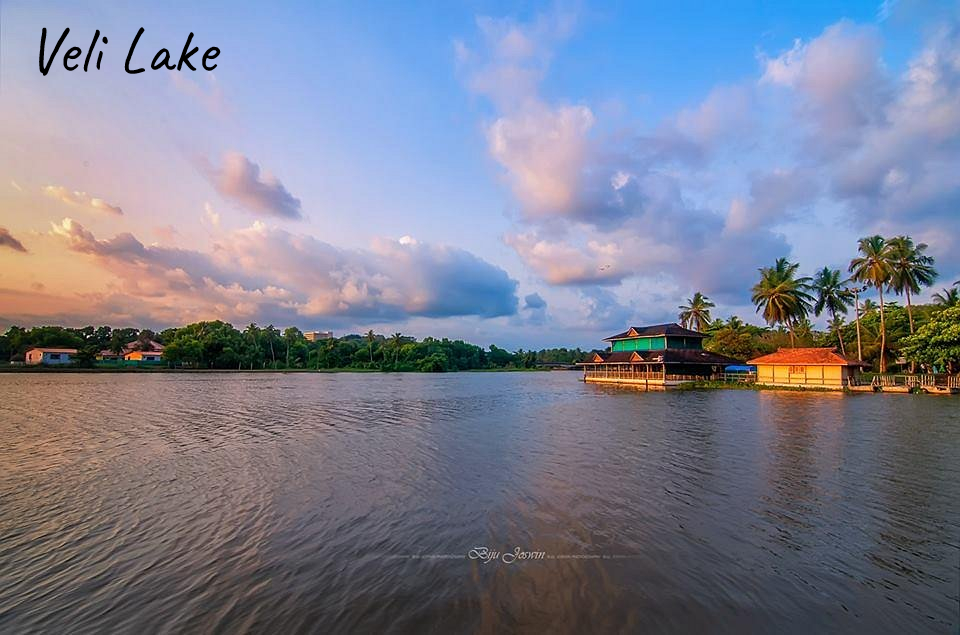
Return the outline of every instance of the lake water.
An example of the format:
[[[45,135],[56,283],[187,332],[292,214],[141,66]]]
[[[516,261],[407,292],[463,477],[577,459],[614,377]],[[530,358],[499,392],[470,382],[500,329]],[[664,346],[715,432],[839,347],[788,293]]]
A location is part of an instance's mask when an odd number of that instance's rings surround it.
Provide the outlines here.
[[[0,632],[318,632],[616,632],[766,631],[957,632],[960,615],[960,398],[897,395],[845,395],[738,391],[644,392],[582,384],[577,373],[366,374],[0,374]],[[517,548],[534,557],[514,560]]]

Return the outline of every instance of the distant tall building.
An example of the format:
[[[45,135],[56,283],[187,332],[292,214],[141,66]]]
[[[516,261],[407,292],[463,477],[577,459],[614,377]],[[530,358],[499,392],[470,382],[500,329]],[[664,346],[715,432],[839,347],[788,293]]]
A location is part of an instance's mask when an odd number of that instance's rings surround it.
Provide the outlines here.
[[[305,331],[304,334],[305,339],[310,342],[314,342],[320,340],[333,339],[333,331]]]

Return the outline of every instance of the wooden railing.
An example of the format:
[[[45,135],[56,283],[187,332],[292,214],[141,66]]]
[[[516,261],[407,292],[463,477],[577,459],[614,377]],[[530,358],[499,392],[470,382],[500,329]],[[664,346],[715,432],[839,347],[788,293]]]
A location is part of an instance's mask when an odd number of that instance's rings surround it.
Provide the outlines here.
[[[636,381],[691,381],[714,380],[719,379],[720,375],[701,375],[666,373],[634,370],[628,367],[600,367],[598,368],[586,368],[584,372],[584,380],[593,379],[627,380]]]
[[[717,377],[720,381],[736,383],[755,383],[757,379],[757,373],[720,373]]]
[[[638,380],[661,380],[671,377],[661,372],[653,372],[635,371],[629,368],[606,367],[584,369],[584,378],[622,379]]]
[[[916,375],[877,375],[861,377],[852,384],[857,385],[868,385],[880,388],[887,387],[903,387],[912,388],[933,387],[960,388],[960,376],[940,374],[920,374]]]

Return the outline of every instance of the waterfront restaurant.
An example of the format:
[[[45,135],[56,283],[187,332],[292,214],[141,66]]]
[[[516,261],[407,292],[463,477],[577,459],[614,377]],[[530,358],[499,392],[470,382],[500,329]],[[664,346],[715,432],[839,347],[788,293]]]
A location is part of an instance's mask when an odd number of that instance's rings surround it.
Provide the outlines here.
[[[842,356],[833,348],[789,348],[751,360],[747,363],[757,366],[757,383],[772,386],[792,386],[836,389],[840,390],[856,383],[861,368],[868,365]]]
[[[673,323],[631,328],[626,331],[604,339],[610,343],[610,352],[596,353],[586,362],[580,364],[584,369],[584,382],[627,384],[648,387],[662,387],[675,386],[685,382],[718,378],[726,365],[740,364],[740,360],[703,350],[703,340],[708,336]]]

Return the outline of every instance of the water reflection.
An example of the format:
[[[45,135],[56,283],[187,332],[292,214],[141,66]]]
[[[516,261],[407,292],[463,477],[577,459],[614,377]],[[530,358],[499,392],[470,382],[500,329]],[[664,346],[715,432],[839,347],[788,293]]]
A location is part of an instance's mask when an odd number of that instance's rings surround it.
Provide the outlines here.
[[[960,422],[956,400],[895,396],[720,392],[642,392],[581,384],[573,373],[499,374],[445,375],[0,375],[0,504],[0,632],[90,632],[143,630],[253,632],[407,631],[539,632],[796,630],[945,631],[956,629],[960,556]],[[545,559],[511,563],[470,561],[468,551],[476,546],[543,551]]]

